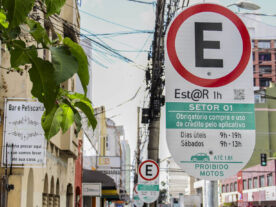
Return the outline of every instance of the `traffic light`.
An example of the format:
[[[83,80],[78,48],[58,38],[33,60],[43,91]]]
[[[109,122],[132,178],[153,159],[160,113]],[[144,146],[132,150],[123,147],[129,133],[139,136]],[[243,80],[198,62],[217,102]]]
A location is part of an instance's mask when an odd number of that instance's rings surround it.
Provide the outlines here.
[[[267,166],[267,154],[266,153],[262,153],[260,154],[261,158],[260,156],[261,162],[261,166]]]

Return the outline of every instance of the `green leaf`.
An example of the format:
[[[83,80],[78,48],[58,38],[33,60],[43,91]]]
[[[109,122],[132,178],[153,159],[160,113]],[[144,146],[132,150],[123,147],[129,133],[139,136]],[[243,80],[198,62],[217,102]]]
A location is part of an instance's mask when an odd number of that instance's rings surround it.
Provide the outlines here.
[[[85,102],[77,102],[73,105],[78,108],[85,114],[88,119],[89,123],[92,125],[93,129],[95,129],[97,124],[97,121],[94,115],[92,106],[90,105],[92,104],[88,104]]]
[[[37,97],[40,102],[44,103],[46,110],[51,110],[51,109],[55,104],[56,99],[58,91],[58,88],[55,79],[54,69],[51,63],[47,61],[41,59],[37,57],[34,57],[29,54],[28,55],[30,58],[32,64],[32,68],[29,71],[30,78],[33,84],[32,90],[31,91],[33,95],[33,96]]]
[[[9,22],[9,28],[11,29],[16,27],[20,24],[24,22],[26,18],[32,9],[34,4],[35,0],[3,0],[3,4],[4,8],[7,12],[7,18]]]
[[[87,91],[87,87],[89,83],[89,79],[88,62],[87,57],[82,47],[78,44],[72,41],[70,38],[66,37],[65,39],[64,37],[63,43],[70,48],[70,51],[75,58],[77,59],[79,67],[78,70],[78,75],[85,93],[86,95]]]
[[[76,126],[76,130],[77,134],[80,132],[82,125],[81,121],[81,117],[78,111],[76,109],[74,112],[74,121]]]
[[[9,24],[10,23],[6,21],[6,15],[2,12],[0,10],[0,23],[6,30],[8,28]]]
[[[78,63],[74,56],[72,56],[68,48],[63,46],[59,47],[52,47],[50,48],[52,57],[52,61],[55,71],[56,83],[59,84],[67,80],[72,77],[76,72],[77,74],[78,67]]]
[[[62,43],[63,38],[61,34],[57,33],[56,33],[58,37],[60,43],[61,41]]]
[[[75,117],[74,118],[74,113],[71,107],[66,104],[61,104],[60,107],[62,108],[63,112],[63,116],[61,124],[61,128],[63,133],[65,133],[70,127],[74,121]]]
[[[35,40],[43,45],[43,47],[47,47],[47,45],[51,43],[46,30],[42,27],[40,23],[35,21],[31,19],[27,19],[27,23],[30,28],[30,33]]]
[[[48,17],[53,14],[57,13],[58,14],[60,13],[61,9],[65,3],[67,1],[65,0],[45,0],[45,1],[47,8],[47,17]]]
[[[83,101],[81,102],[86,102],[87,104],[91,104],[91,101],[83,94],[78,93],[75,93],[71,94],[67,94],[67,97],[74,102]]]
[[[11,65],[11,67],[15,68],[21,65],[23,65],[31,63],[29,56],[30,55],[33,57],[37,57],[37,49],[33,46],[26,48],[25,42],[24,42],[20,40],[15,40],[12,42],[13,48],[10,53],[11,55],[10,61]],[[26,52],[27,50],[27,54]]]
[[[56,105],[49,111],[51,112],[47,113],[47,109],[43,114],[43,115],[41,119],[42,128],[44,129],[45,135],[45,136],[48,140],[55,135],[60,131],[61,125],[63,118],[63,109],[61,108]]]
[[[19,26],[11,29],[6,30],[5,32],[8,40],[13,39],[19,38],[18,37],[21,32],[21,30]]]
[[[63,97],[62,102],[65,104],[69,106],[72,110],[74,114],[74,121],[76,128],[76,129],[77,135],[81,129],[82,125],[81,120],[82,119],[77,109],[71,104],[70,99],[69,101],[66,97],[65,100]],[[68,92],[61,88],[60,87],[60,91],[59,95],[67,97],[68,93]]]

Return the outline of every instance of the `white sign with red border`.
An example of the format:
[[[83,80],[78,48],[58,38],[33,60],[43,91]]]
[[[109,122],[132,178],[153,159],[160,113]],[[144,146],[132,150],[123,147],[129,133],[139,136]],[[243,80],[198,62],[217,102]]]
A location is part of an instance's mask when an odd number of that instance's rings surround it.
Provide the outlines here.
[[[249,34],[246,27],[239,17],[227,8],[214,4],[199,4],[186,9],[174,18],[167,30],[165,45],[166,111],[166,132],[168,147],[175,161],[189,174],[201,179],[216,180],[225,178],[235,174],[246,165],[252,155],[255,144],[255,125],[253,79],[253,70],[251,54],[251,43]]]
[[[141,207],[145,204],[144,203],[140,198],[138,194],[137,187],[137,183],[134,187],[133,194],[133,202],[136,207]]]
[[[139,165],[138,172],[138,184],[137,191],[138,189],[138,194],[141,200],[146,203],[151,203],[157,200],[159,196],[159,167],[157,163],[153,160],[145,160]]]

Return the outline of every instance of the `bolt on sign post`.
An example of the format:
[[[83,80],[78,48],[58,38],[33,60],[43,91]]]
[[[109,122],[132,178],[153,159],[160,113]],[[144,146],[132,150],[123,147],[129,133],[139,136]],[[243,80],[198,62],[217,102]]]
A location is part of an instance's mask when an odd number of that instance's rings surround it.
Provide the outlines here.
[[[134,202],[133,202],[136,207],[143,207],[144,203],[140,198],[138,194],[137,187],[137,183],[134,187],[133,198]]]
[[[166,34],[165,65],[166,89],[166,132],[168,147],[174,159],[187,173],[201,179],[212,180],[222,179],[235,174],[246,165],[252,155],[255,144],[255,125],[253,79],[253,70],[251,54],[251,43],[248,31],[241,19],[228,9],[219,5],[206,3],[193,6],[186,9],[176,16],[169,26]]]
[[[157,163],[153,160],[146,160],[139,165],[138,176],[138,184],[137,191],[138,189],[138,194],[141,200],[146,203],[152,203],[158,199],[159,195],[159,167]]]

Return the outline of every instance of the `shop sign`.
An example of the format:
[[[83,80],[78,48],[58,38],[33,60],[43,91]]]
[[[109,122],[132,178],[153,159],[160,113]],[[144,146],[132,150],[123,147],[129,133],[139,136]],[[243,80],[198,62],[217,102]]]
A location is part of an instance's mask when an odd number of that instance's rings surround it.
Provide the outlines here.
[[[3,141],[2,166],[11,165],[18,167],[26,167],[29,165],[46,165],[46,140],[44,136],[44,132],[41,126],[41,118],[44,111],[44,107],[42,103],[35,101],[30,101],[26,100],[18,101],[7,99],[5,103],[4,124]]]

